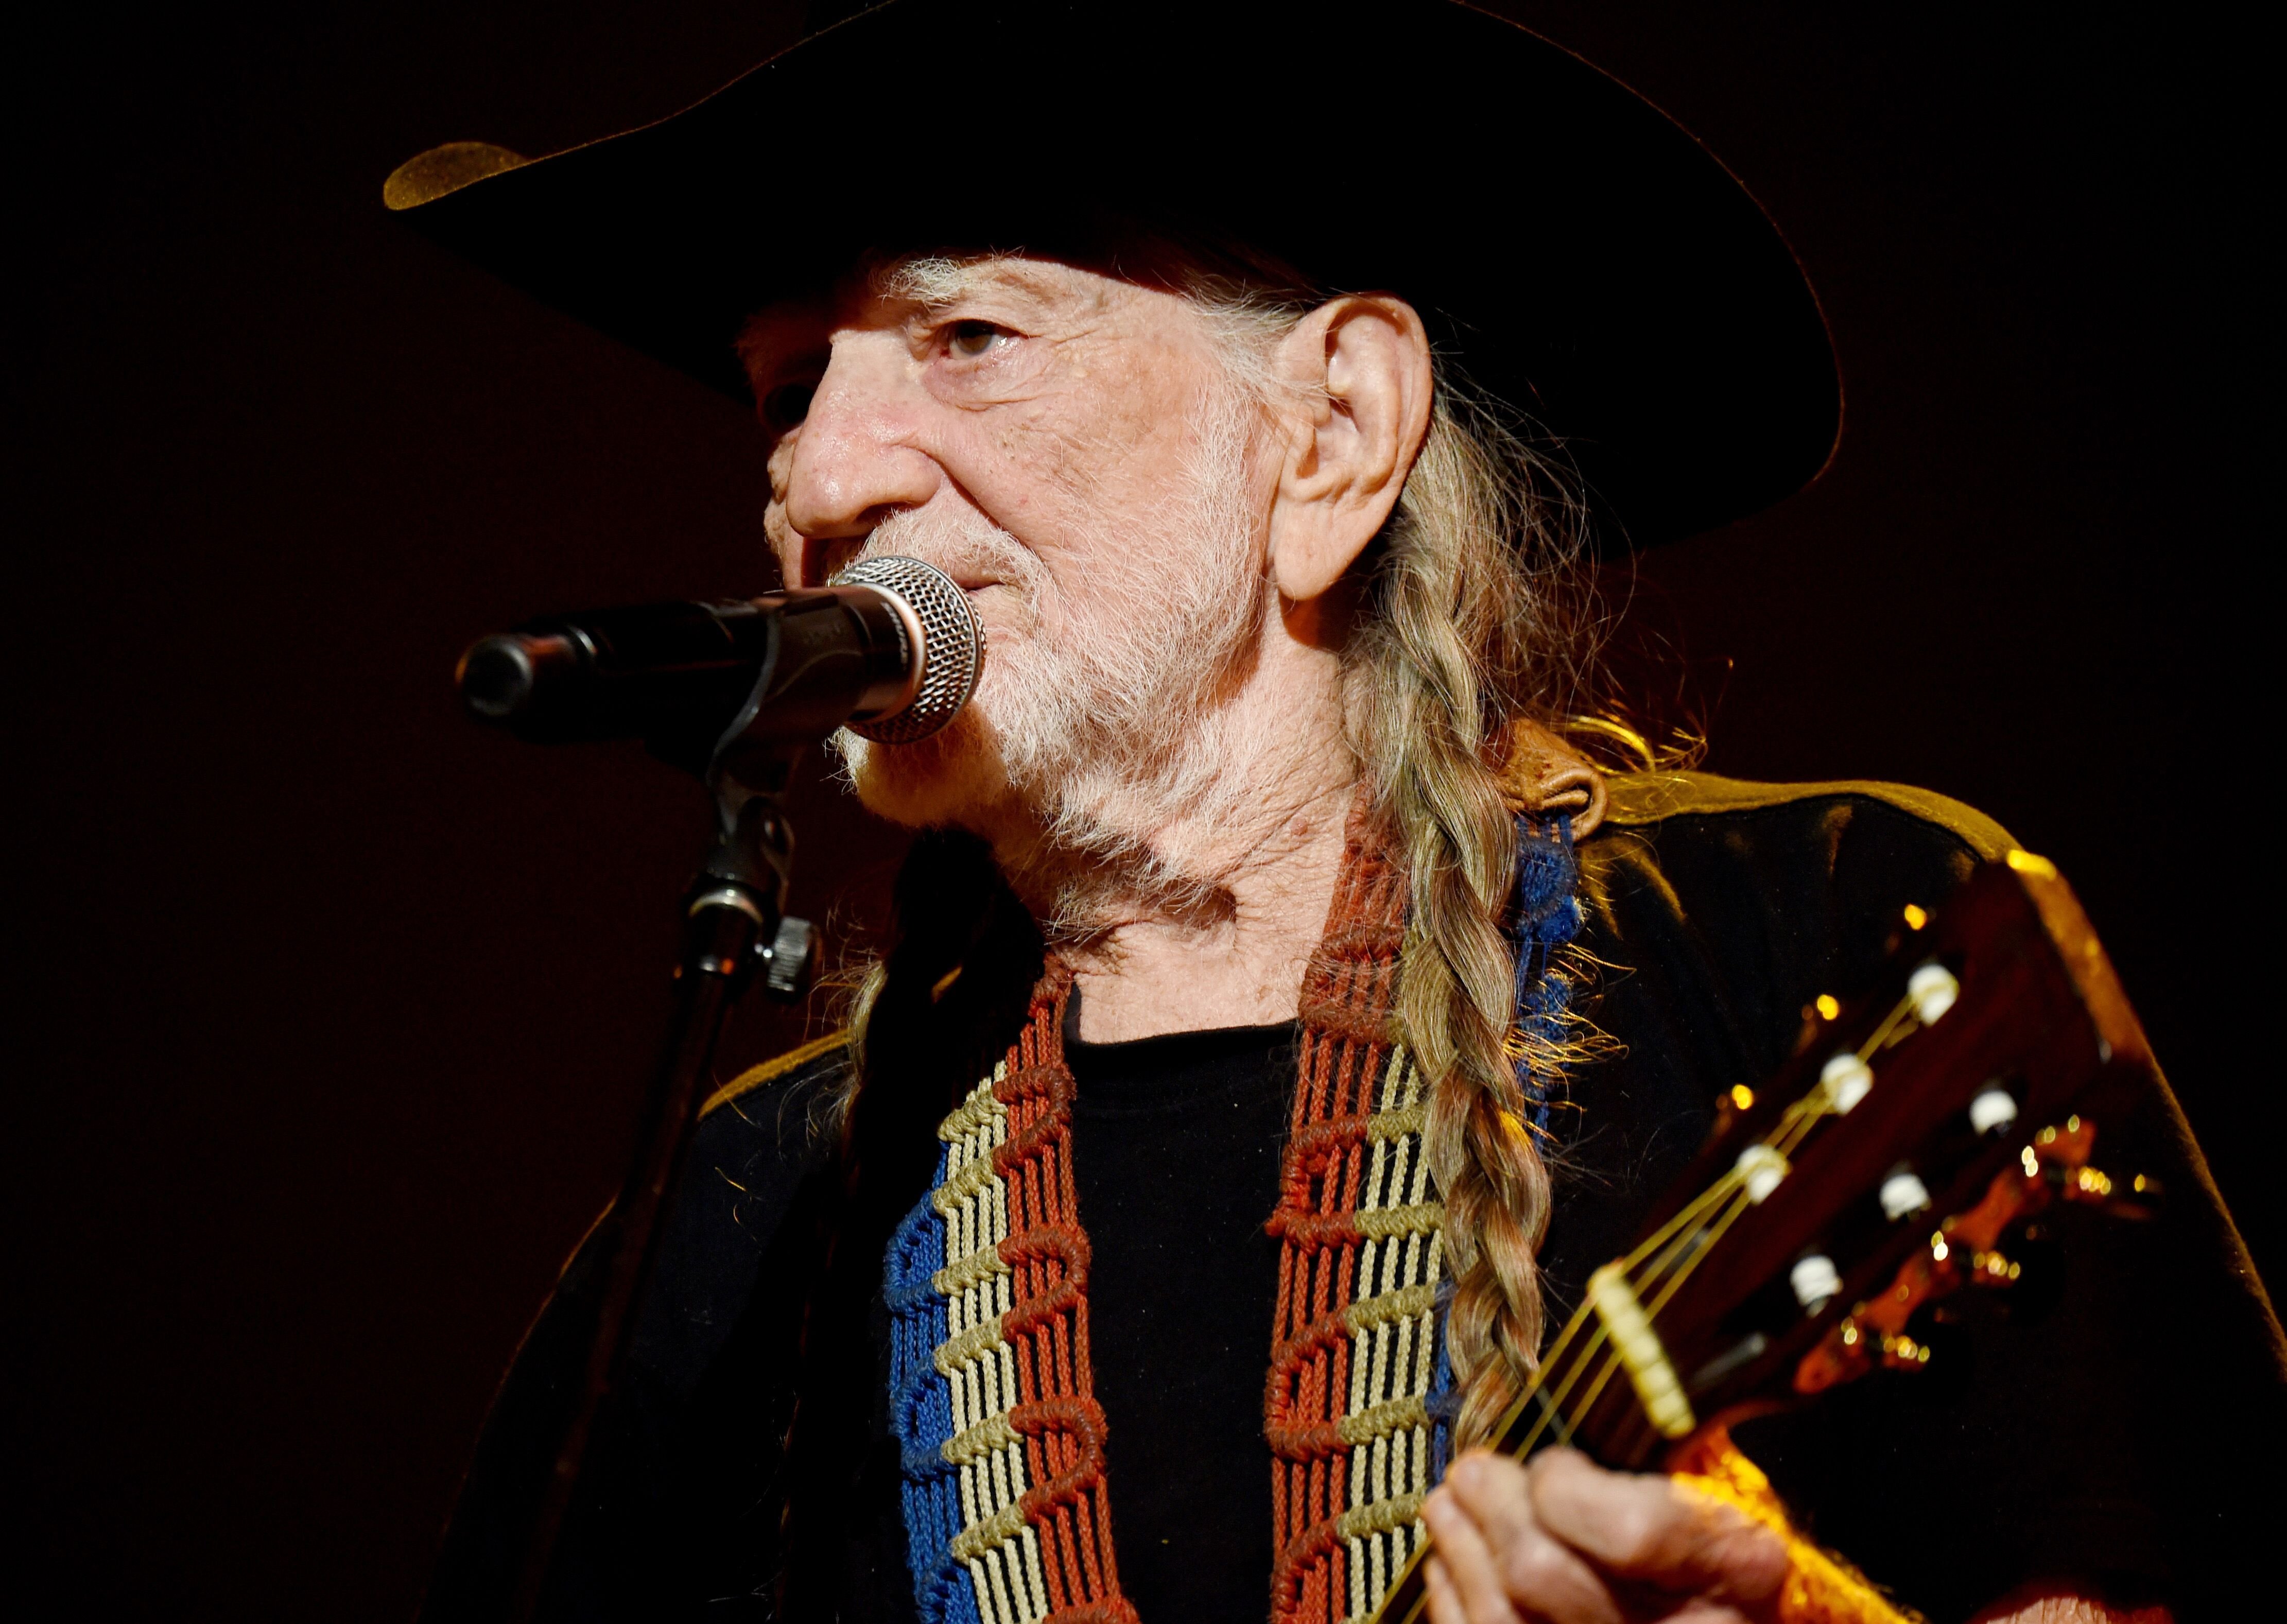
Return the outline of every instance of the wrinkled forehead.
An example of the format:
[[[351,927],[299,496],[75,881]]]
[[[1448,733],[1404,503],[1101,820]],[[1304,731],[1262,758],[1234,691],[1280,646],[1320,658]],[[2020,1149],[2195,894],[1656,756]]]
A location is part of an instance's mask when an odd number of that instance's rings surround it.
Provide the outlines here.
[[[1173,292],[1182,275],[1165,253],[1087,256],[1025,250],[931,248],[898,251],[870,250],[858,256],[836,275],[770,303],[749,317],[739,338],[738,350],[751,374],[770,369],[793,357],[810,359],[822,354],[833,331],[850,328],[882,328],[930,321],[972,308],[980,318],[1053,322],[1096,317],[1144,296]]]
[[[987,289],[1047,307],[1061,300],[1077,310],[1090,301],[1116,302],[1129,292],[1185,294],[1242,288],[1286,304],[1314,302],[1319,285],[1300,267],[1241,237],[1170,217],[1092,207],[960,222],[946,218],[906,219],[890,227],[890,242],[838,253],[821,243],[814,271],[798,280],[795,290],[756,313],[749,331],[869,319],[896,320],[943,308]]]
[[[834,290],[837,306],[844,308],[881,303],[930,308],[947,307],[985,291],[1044,303],[1083,298],[1100,302],[1107,297],[1112,281],[1097,268],[1047,255],[1025,251],[934,251],[867,256],[839,279]]]

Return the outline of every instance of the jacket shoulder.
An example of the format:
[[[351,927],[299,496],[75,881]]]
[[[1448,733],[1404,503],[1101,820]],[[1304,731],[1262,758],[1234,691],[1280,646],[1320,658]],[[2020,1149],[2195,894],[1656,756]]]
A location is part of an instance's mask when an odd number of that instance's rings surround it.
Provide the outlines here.
[[[1982,812],[1951,797],[1916,787],[1872,780],[1777,783],[1753,781],[1696,772],[1658,772],[1615,775],[1608,780],[1609,805],[1604,822],[1614,828],[1642,828],[1677,819],[1743,815],[1784,808],[1808,810],[1817,802],[1874,802],[1953,836],[1982,860],[1999,860],[2018,844],[2003,827]]]

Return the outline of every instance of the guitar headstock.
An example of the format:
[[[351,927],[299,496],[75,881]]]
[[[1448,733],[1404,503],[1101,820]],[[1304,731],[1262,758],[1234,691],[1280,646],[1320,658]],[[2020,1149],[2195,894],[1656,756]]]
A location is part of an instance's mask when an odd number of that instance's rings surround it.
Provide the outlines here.
[[[1935,911],[1909,907],[1874,986],[1847,1004],[1823,995],[1809,1011],[1798,1054],[1762,1089],[1734,1089],[1705,1146],[1655,1211],[1632,1250],[1590,1276],[1585,1303],[1547,1349],[1537,1381],[1504,1421],[1497,1444],[1520,1456],[1556,1442],[1581,1447],[1610,1467],[1651,1469],[1710,1418],[1753,1401],[1808,1402],[1834,1385],[1881,1373],[1917,1380],[1933,1357],[1911,1327],[1923,1308],[1958,1291],[2009,1290],[2019,1277],[2012,1235],[2051,1202],[2095,1202],[2138,1216],[2160,1193],[2136,1168],[2101,1169],[2095,1159],[2099,1129],[2153,1084],[2154,1066],[2142,1030],[2070,889],[2045,860],[2018,851],[1981,867]],[[1403,1624],[1420,1612],[1419,1573],[1409,1569],[1376,1618]]]
[[[1974,1281],[2005,1287],[2013,1280],[2003,1236],[2053,1199],[2129,1202],[2150,1197],[2132,1170],[2117,1182],[2091,1162],[2099,1124],[2154,1071],[2145,1036],[2083,911],[2052,865],[2026,852],[1979,868],[1935,914],[1910,907],[1876,986],[1848,1006],[1824,998],[1810,1014],[1800,1052],[1763,1089],[1729,1100],[1713,1135],[1627,1257],[1599,1271],[1588,1316],[1566,1330],[1572,1341],[1611,1345],[1623,1378],[1566,1415],[1544,1416],[1577,1443],[1611,1465],[1647,1466],[1705,1417],[1751,1398],[1809,1395],[1879,1367],[1919,1372],[1930,1354],[1906,1329],[1920,1305]],[[1642,1305],[1658,1351],[1626,1348],[1606,1322],[1623,1289]],[[1562,1337],[1546,1361],[1552,1377],[1569,1350]]]

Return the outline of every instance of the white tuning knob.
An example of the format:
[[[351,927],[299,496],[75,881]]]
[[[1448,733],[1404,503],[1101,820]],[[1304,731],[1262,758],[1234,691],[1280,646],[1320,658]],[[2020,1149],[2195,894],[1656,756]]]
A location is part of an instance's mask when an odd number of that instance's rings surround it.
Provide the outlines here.
[[[1831,1110],[1836,1114],[1847,1114],[1871,1092],[1874,1080],[1871,1067],[1855,1053],[1846,1050],[1832,1057],[1822,1068],[1821,1080]]]
[[[1912,972],[1907,985],[1907,993],[1922,1026],[1933,1026],[1952,1008],[1959,994],[1959,986],[1956,978],[1941,964],[1932,962],[1924,964]]]
[[[1741,1153],[1735,1165],[1752,1203],[1760,1205],[1776,1190],[1790,1171],[1789,1164],[1782,1154],[1768,1145],[1758,1143],[1748,1146]]]
[[[1841,1282],[1837,1267],[1829,1256],[1815,1254],[1800,1259],[1790,1271],[1789,1282],[1800,1305],[1807,1311],[1816,1313],[1824,1303],[1840,1292]]]
[[[1931,1198],[1924,1183],[1910,1169],[1901,1168],[1887,1176],[1879,1189],[1879,1200],[1887,1217],[1895,1220],[1930,1206]]]
[[[1992,1087],[1979,1094],[1969,1105],[1968,1113],[1974,1132],[1982,1135],[2006,1127],[2015,1121],[2019,1113],[2017,1102],[2006,1089]]]

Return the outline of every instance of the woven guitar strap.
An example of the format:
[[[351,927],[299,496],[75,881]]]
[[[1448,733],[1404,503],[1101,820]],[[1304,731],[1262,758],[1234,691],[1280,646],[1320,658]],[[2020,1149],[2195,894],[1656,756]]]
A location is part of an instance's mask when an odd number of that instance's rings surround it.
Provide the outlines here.
[[[1087,1291],[1090,1247],[1075,1205],[1070,1120],[1074,1082],[1061,1046],[1070,973],[1051,964],[1017,1043],[938,1129],[942,1149],[933,1189],[900,1224],[887,1263],[888,1303],[893,1315],[892,1421],[902,1451],[909,1557],[921,1616],[933,1624],[1086,1624],[1136,1618],[1119,1585],[1105,1485],[1105,1425],[1090,1376]],[[1408,890],[1403,871],[1369,835],[1362,809],[1353,814],[1333,906],[1301,991],[1298,1071],[1278,1207],[1267,1224],[1282,1246],[1264,1413],[1274,1470],[1275,1564],[1269,1612],[1279,1624],[1330,1624],[1370,1613],[1423,1536],[1417,1513],[1444,1469],[1450,1372],[1441,1343],[1441,1208],[1424,1161],[1422,1079],[1390,1034]],[[1527,860],[1519,874],[1555,886],[1547,907],[1520,892],[1520,925],[1559,941],[1572,932],[1571,849],[1559,820],[1524,820],[1527,839],[1557,852],[1562,872]]]

